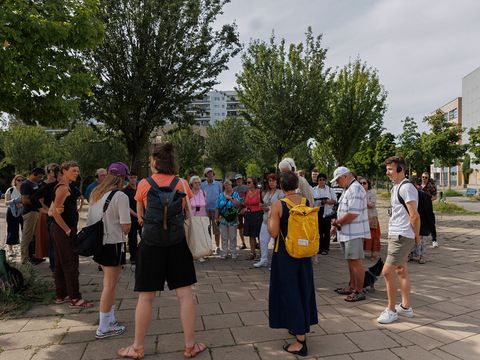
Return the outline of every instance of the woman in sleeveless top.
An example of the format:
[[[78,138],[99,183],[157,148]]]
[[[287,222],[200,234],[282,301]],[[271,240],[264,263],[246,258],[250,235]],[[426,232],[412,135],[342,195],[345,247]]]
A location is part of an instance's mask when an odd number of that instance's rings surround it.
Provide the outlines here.
[[[248,190],[245,196],[244,204],[245,208],[241,210],[245,216],[243,232],[243,235],[249,237],[250,247],[251,253],[250,260],[255,260],[256,256],[257,239],[259,236],[263,219],[263,211],[261,207],[262,202],[260,189],[257,188],[257,183],[256,179],[252,177],[247,177],[247,186]]]
[[[55,302],[58,304],[69,301],[71,308],[91,308],[93,305],[82,298],[79,289],[79,257],[74,251],[74,239],[77,232],[78,215],[77,204],[77,197],[70,191],[70,183],[75,181],[79,174],[79,168],[78,164],[72,161],[67,161],[62,164],[60,170],[60,180],[55,189],[55,196],[51,210],[51,214],[55,221],[52,225],[51,230],[55,246],[55,260],[56,262],[54,275],[56,292]]]
[[[201,188],[201,180],[199,176],[195,175],[190,178],[189,183],[192,191],[193,197],[191,198],[191,202],[192,212],[191,216],[208,216],[206,209],[206,196],[205,192]],[[205,262],[207,260],[202,257],[197,260],[201,263]]]
[[[290,353],[303,356],[307,356],[306,335],[310,330],[310,325],[318,324],[318,319],[312,263],[311,258],[303,258],[297,259],[290,256],[286,251],[284,240],[288,233],[289,206],[282,201],[278,201],[273,204],[269,214],[268,229],[271,236],[279,242],[278,251],[273,253],[271,268],[269,295],[269,324],[271,328],[286,328],[297,339],[293,343],[284,346],[284,350]],[[280,175],[280,186],[286,197],[296,204],[300,204],[302,197],[296,191],[298,184],[298,177],[292,172],[285,172]]]

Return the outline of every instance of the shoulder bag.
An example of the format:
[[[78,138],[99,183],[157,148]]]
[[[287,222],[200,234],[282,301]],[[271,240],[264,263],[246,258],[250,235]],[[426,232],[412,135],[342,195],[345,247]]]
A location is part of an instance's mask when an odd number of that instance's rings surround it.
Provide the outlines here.
[[[84,227],[81,231],[76,234],[74,241],[74,252],[79,255],[88,257],[96,254],[101,248],[103,244],[104,226],[103,217],[113,197],[117,190],[115,190],[110,193],[105,202],[103,207],[103,211],[102,218],[94,224]]]
[[[183,181],[182,184],[186,197],[187,208],[190,215],[185,220],[185,233],[188,246],[194,259],[201,258],[212,254],[212,240],[209,231],[209,220],[208,216],[193,216],[190,200]]]

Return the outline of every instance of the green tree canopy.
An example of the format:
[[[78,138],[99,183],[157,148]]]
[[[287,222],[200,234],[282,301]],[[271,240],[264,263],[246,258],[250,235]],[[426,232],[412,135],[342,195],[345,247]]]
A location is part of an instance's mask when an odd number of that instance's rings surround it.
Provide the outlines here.
[[[4,45],[0,52],[0,110],[15,115],[27,123],[39,122],[44,125],[60,125],[77,116],[81,96],[90,94],[94,78],[85,68],[79,53],[83,49],[95,47],[102,40],[103,26],[97,17],[98,0],[61,0],[50,1],[4,0],[0,6],[0,43]]]
[[[416,174],[420,174],[424,171],[428,170],[432,162],[433,158],[428,145],[428,138],[427,134],[418,132],[418,126],[414,119],[410,117],[406,117],[403,121],[403,131],[399,136],[399,154],[404,157],[407,162],[408,167],[408,171],[411,175],[412,170],[416,172]]]
[[[194,130],[192,126],[187,126],[185,127],[176,129],[165,136],[165,141],[171,142],[174,146],[176,157],[179,167],[179,174],[187,179],[190,171],[194,170],[198,173],[202,174],[202,162],[205,149],[205,139]]]
[[[385,174],[385,166],[384,164],[386,159],[396,154],[396,150],[395,135],[391,133],[387,132],[381,134],[377,141],[375,146],[375,150],[374,161],[377,167],[377,178],[379,178],[379,174]]]
[[[328,104],[324,126],[318,127],[316,138],[319,144],[323,144],[324,148],[330,151],[337,165],[344,165],[358,150],[365,139],[374,139],[379,135],[382,129],[383,117],[386,107],[386,100],[387,94],[380,83],[376,69],[369,68],[358,59],[347,65],[331,76],[331,84],[328,96]]]
[[[224,178],[229,171],[239,172],[244,169],[249,158],[249,154],[247,144],[245,126],[242,119],[232,118],[227,118],[222,121],[217,121],[214,125],[207,127],[207,135],[205,148],[205,152],[207,164],[216,165],[220,170]]]
[[[251,127],[251,135],[256,147],[276,157],[277,164],[285,153],[291,150],[300,143],[305,142],[313,135],[312,130],[318,127],[325,111],[328,91],[327,77],[329,71],[325,66],[326,50],[321,47],[321,36],[314,38],[310,27],[306,34],[306,39],[304,43],[286,45],[283,39],[278,45],[273,34],[268,43],[258,40],[251,42],[246,52],[242,57],[242,71],[237,76],[237,85],[236,89],[241,103],[245,106],[244,117]]]
[[[97,76],[98,82],[94,90],[94,95],[85,102],[85,115],[91,116],[104,123],[110,128],[121,133],[129,152],[133,169],[137,168],[141,151],[148,143],[151,132],[157,127],[163,125],[168,119],[172,122],[188,122],[192,115],[187,112],[189,103],[196,97],[205,94],[216,82],[217,75],[227,68],[227,63],[240,49],[235,24],[224,24],[214,31],[213,26],[223,7],[230,0],[171,0],[167,1],[147,0],[101,0],[101,13],[105,26],[105,39],[99,48],[87,53],[90,65]]]

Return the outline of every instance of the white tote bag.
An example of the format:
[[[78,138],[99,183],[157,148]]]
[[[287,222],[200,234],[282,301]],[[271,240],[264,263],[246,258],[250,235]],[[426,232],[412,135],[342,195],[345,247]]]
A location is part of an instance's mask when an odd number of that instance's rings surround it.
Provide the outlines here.
[[[185,232],[188,245],[194,259],[196,259],[207,256],[212,255],[212,240],[209,231],[209,218],[206,216],[191,216],[193,214],[190,201],[187,194],[186,198],[186,199],[189,216],[185,220]],[[185,195],[187,192],[183,183]]]

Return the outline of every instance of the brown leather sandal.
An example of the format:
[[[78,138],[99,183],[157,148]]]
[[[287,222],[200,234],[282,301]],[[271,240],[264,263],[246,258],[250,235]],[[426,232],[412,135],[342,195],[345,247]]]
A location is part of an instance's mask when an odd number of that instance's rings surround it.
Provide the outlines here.
[[[184,356],[186,358],[193,358],[197,356],[200,353],[207,349],[207,347],[205,344],[201,343],[195,343],[193,346],[189,347],[185,347]]]
[[[133,345],[131,345],[125,348],[122,348],[117,351],[117,355],[118,355],[123,358],[137,359],[141,359],[145,356],[144,352],[144,348],[135,349]]]

